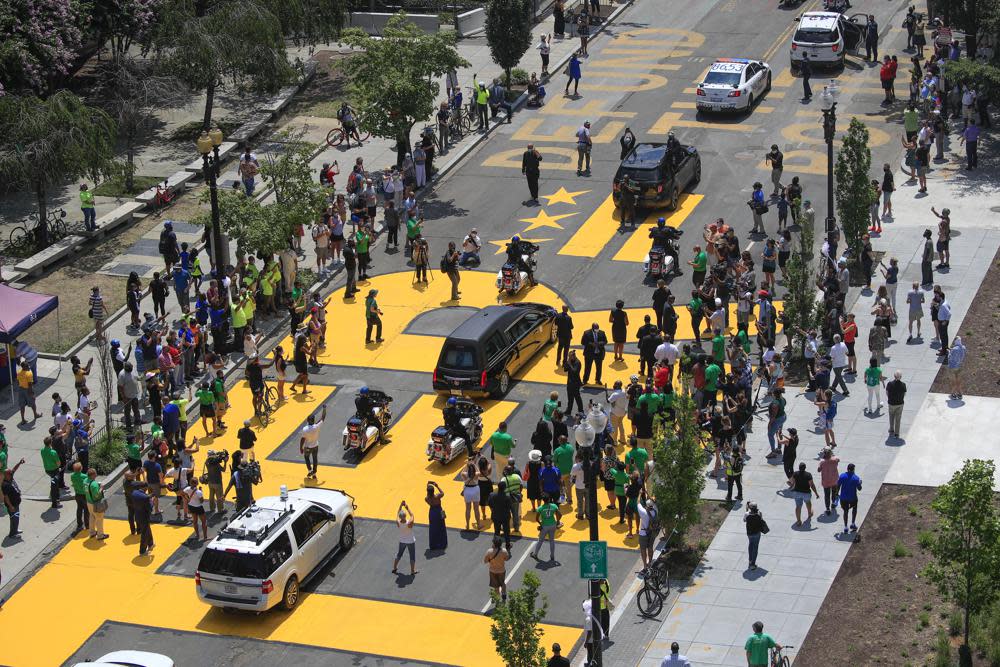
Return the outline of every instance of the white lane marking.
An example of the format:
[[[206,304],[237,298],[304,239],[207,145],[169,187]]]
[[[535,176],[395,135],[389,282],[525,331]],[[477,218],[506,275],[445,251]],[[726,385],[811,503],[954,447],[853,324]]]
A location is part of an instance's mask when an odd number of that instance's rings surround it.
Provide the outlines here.
[[[535,540],[530,540],[528,548],[515,564],[513,568],[509,569],[505,581],[508,587],[514,575],[519,568],[528,557],[534,544]],[[485,613],[492,605],[492,600],[488,600],[480,612]]]

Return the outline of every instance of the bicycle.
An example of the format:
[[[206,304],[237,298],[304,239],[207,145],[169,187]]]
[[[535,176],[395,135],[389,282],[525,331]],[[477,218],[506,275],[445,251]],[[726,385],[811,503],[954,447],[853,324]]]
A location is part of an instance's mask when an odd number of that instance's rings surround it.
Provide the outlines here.
[[[33,213],[28,216],[27,221],[23,221],[12,229],[9,235],[9,251],[15,255],[22,256],[30,253],[37,244],[40,228],[37,213]],[[47,211],[46,216],[46,241],[52,242],[67,235],[65,224],[62,219],[66,217],[66,211],[60,208]]]
[[[663,550],[657,558],[645,569],[643,586],[637,596],[637,604],[640,612],[644,617],[651,618],[658,616],[663,606],[665,600],[670,594],[669,568],[668,564],[670,540],[675,536],[677,532],[675,527],[668,536]]]
[[[328,147],[336,147],[346,140],[350,143],[350,138],[354,138],[359,144],[370,139],[371,133],[366,131],[362,131],[355,125],[354,133],[350,133],[341,125],[330,130],[327,135],[326,140]]]
[[[791,663],[790,658],[783,655],[783,651],[787,649],[794,648],[794,646],[789,645],[785,645],[779,648],[777,647],[770,649],[770,661],[769,663],[770,667],[790,667]]]
[[[154,197],[152,203],[155,217],[159,217],[163,209],[172,204],[176,198],[176,196],[169,187],[168,180],[164,179],[162,186],[158,183],[155,187]]]
[[[276,408],[278,400],[277,390],[273,387],[267,386],[260,395],[254,397],[254,406],[255,414],[263,427],[269,423],[271,415]]]

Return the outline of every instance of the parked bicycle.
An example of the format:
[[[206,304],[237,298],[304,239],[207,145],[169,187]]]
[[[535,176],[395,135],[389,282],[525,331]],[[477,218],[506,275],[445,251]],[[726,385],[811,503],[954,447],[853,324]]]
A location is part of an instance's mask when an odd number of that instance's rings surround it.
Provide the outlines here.
[[[670,541],[676,536],[677,532],[675,528],[669,535],[661,554],[645,569],[643,586],[637,596],[637,603],[640,613],[645,617],[650,618],[657,617],[662,609],[665,600],[669,595],[670,591],[669,568],[668,561],[669,557]]]
[[[47,211],[45,224],[40,226],[37,212],[30,214],[27,219],[14,227],[9,234],[9,244],[8,248],[10,253],[19,256],[27,255],[33,250],[44,246],[51,242],[68,235],[68,229],[63,219],[67,216],[65,209],[60,208]]]
[[[357,141],[362,142],[367,141],[371,136],[370,132],[363,131],[356,127],[353,133],[350,133],[341,125],[330,130],[327,135],[326,140],[328,146],[333,147],[338,146],[346,140],[352,138]]]
[[[170,188],[167,179],[164,179],[162,185],[158,183],[155,187],[155,191],[153,201],[154,216],[159,217],[163,209],[172,204],[177,197]]]
[[[263,392],[254,397],[253,403],[254,407],[254,412],[262,426],[267,426],[273,413],[277,406],[278,401],[278,397],[276,388],[272,386],[266,386]]]
[[[784,645],[784,646],[770,649],[770,667],[790,667],[791,663],[790,658],[784,655],[783,656],[783,651],[795,647],[790,645]]]

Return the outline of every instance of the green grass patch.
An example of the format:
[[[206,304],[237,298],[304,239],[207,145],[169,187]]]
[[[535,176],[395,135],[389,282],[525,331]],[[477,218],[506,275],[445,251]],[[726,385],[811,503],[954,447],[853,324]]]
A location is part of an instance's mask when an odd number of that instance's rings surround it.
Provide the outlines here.
[[[108,436],[103,437],[90,448],[89,464],[96,470],[99,475],[105,475],[110,473],[119,465],[125,461],[126,447],[126,439],[124,430],[120,428],[113,428]]]
[[[147,190],[163,180],[162,178],[153,176],[145,176],[135,175],[133,178],[133,185],[130,190],[125,188],[124,178],[117,176],[103,182],[94,188],[93,193],[96,196],[120,198],[126,196],[136,195]]]
[[[920,628],[927,628],[930,624],[930,615],[926,611],[920,613],[918,617],[919,620]]]
[[[203,121],[193,121],[182,125],[175,129],[170,135],[170,139],[174,141],[184,141],[195,142],[202,132],[203,125]],[[218,127],[223,133],[224,138],[233,133],[243,124],[235,119],[222,119],[213,121],[214,127]]]
[[[893,549],[893,557],[897,558],[901,558],[909,556],[910,552],[904,544],[898,539],[895,542]]]
[[[930,548],[933,544],[934,540],[934,535],[930,532],[925,530],[918,533],[918,543],[921,548],[926,549]]]

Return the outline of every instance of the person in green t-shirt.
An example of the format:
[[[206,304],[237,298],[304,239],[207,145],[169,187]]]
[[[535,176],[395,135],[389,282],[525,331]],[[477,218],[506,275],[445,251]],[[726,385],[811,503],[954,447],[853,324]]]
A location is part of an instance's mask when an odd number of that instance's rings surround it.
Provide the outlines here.
[[[558,409],[560,405],[560,401],[557,392],[553,391],[550,394],[548,399],[544,402],[542,419],[548,422],[552,422],[552,415],[556,409]]]
[[[747,661],[749,667],[766,667],[769,663],[769,649],[774,648],[780,649],[781,645],[776,642],[773,638],[763,632],[763,624],[760,620],[753,623],[754,633],[745,641],[745,649]]]
[[[751,345],[747,331],[744,329],[740,329],[737,333],[735,337],[737,342],[743,349],[745,354],[749,355],[751,352]]]
[[[208,381],[203,381],[195,395],[199,403],[199,410],[203,427],[207,435],[218,433],[218,426],[215,409],[216,397]],[[212,419],[212,431],[208,430],[208,419]]]
[[[642,395],[640,395],[636,402],[637,410],[641,411],[645,405],[647,415],[655,415],[660,407],[660,398],[659,394],[655,393],[654,389],[651,385],[647,385]]]
[[[708,258],[706,252],[702,249],[700,245],[695,245],[693,249],[694,257],[688,264],[692,267],[693,274],[692,279],[695,286],[700,287],[704,281],[707,269]]]
[[[629,481],[629,476],[626,471],[624,462],[618,461],[616,465],[611,471],[612,478],[614,483],[614,492],[616,497],[620,518],[619,524],[624,526],[627,506],[626,487]]]
[[[412,247],[415,239],[422,233],[423,221],[411,216],[406,220],[406,241],[404,251],[409,249],[412,253]]]
[[[638,442],[635,438],[630,441],[631,450],[625,455],[625,463],[629,474],[634,471],[639,472],[640,476],[645,477],[647,472],[647,463],[649,459],[649,454],[647,450],[638,446]]]
[[[720,329],[714,329],[714,336],[712,340],[712,346],[713,356],[717,364],[722,365],[725,361],[725,340]]]
[[[186,399],[180,392],[175,392],[170,403],[177,405],[179,410],[179,432],[178,434],[179,442],[183,443],[186,439],[186,435],[188,426],[187,405],[193,399],[191,387],[188,387],[188,394]]]
[[[358,279],[367,281],[368,277],[367,271],[370,263],[370,249],[371,237],[363,225],[356,231],[355,238],[358,266]]]
[[[702,300],[699,295],[697,289],[691,292],[692,297],[687,306],[691,319],[694,336],[697,344],[701,344],[701,325],[704,314],[704,305]]]
[[[721,374],[721,367],[714,362],[708,365],[704,370],[705,382],[704,393],[705,399],[708,404],[714,404],[716,400],[718,378]]]
[[[71,486],[73,490],[76,504],[76,533],[89,526],[89,514],[85,492],[88,479],[87,474],[83,471],[81,463],[78,461],[73,464],[73,471],[70,476]]]
[[[134,440],[134,436],[130,434],[128,437],[126,445],[126,456],[128,467],[131,472],[134,472],[140,468],[141,464],[141,445]]]
[[[570,473],[572,469],[574,458],[574,446],[566,440],[565,436],[559,436],[561,443],[557,446],[553,452],[553,462],[560,472],[562,493],[565,497],[567,503],[572,507],[572,492],[570,486]]]
[[[550,557],[550,562],[555,560],[555,533],[560,524],[562,516],[558,506],[554,503],[550,502],[546,502],[538,508],[537,513],[538,521],[540,528],[539,537],[534,548],[530,553],[533,558],[538,559],[538,554],[542,544],[545,539],[549,539]]]
[[[875,414],[882,409],[883,405],[881,398],[881,386],[885,384],[885,379],[876,356],[871,356],[869,367],[864,370],[864,379],[868,392],[867,407],[864,414]],[[877,405],[877,411],[873,411],[872,406],[873,397],[876,401]]]
[[[493,454],[494,462],[494,471],[500,479],[505,475],[504,471],[511,453],[512,449],[515,445],[513,437],[507,431],[508,426],[506,420],[499,423],[498,430],[491,435],[489,440]]]
[[[101,509],[100,505],[105,499],[105,495],[100,483],[96,480],[97,472],[92,468],[87,472],[88,480],[85,486],[85,495],[90,513],[91,517],[90,528],[90,537],[100,540],[104,540],[108,538],[108,534],[104,533],[103,526],[105,511],[97,511]]]

